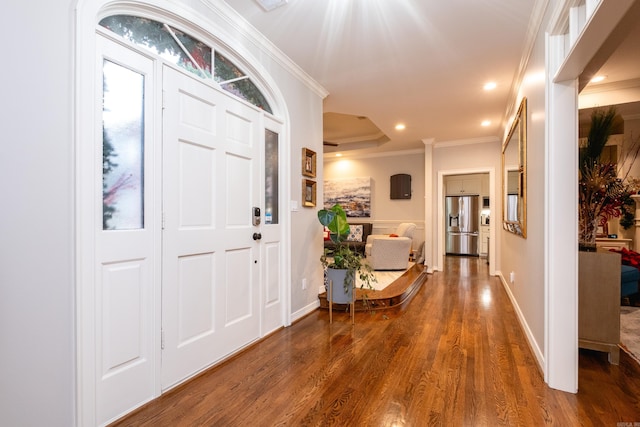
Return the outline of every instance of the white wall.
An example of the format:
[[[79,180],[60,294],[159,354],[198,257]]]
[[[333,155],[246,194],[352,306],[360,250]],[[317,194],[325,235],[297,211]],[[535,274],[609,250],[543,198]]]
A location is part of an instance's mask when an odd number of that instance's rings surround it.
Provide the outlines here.
[[[74,418],[74,343],[73,196],[72,83],[72,39],[71,0],[18,2],[4,8],[4,22],[0,29],[1,39],[19,41],[4,45],[4,60],[0,72],[3,88],[0,104],[3,153],[0,157],[0,192],[3,196],[0,217],[0,349],[0,425],[28,425],[71,426]]]
[[[425,240],[424,223],[424,199],[425,195],[424,180],[424,155],[420,152],[398,152],[379,156],[371,156],[358,158],[336,159],[330,158],[324,160],[324,179],[336,179],[354,177],[371,177],[372,187],[371,218],[353,219],[353,222],[365,221],[373,223],[373,233],[378,234],[392,233],[400,222],[414,222],[417,227],[413,247],[417,248]],[[390,199],[390,176],[401,173],[411,175],[412,199]],[[322,203],[323,199],[318,199]]]
[[[537,36],[525,73],[517,100],[513,100],[516,111],[522,97],[527,97],[527,159],[526,218],[527,226],[526,239],[500,229],[501,250],[500,255],[500,270],[503,280],[511,294],[519,316],[539,364],[543,366],[545,337],[544,333],[545,317],[544,258],[545,158],[545,47],[544,33],[542,30]],[[512,271],[515,275],[514,283],[509,282]]]
[[[317,200],[321,200],[322,164],[321,156],[322,150],[322,102],[318,97],[306,96],[298,99],[290,108],[298,112],[302,121],[296,124],[292,119],[291,178],[291,198],[298,206],[298,210],[291,213],[291,312],[294,320],[319,306],[318,294],[317,290],[323,283],[323,271],[320,259],[324,248],[319,244],[311,244],[323,240],[322,227],[317,218],[317,208],[302,207],[302,179],[314,179],[317,183]],[[309,178],[301,176],[302,154],[303,146],[316,152],[317,172],[317,178]],[[307,288],[303,289],[302,280],[306,280]],[[295,92],[291,92],[290,98],[294,100]],[[305,88],[299,87],[300,92]]]

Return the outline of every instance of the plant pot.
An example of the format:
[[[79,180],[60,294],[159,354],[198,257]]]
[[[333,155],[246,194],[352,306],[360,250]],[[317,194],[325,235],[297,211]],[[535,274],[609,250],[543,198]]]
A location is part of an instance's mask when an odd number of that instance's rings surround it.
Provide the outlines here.
[[[327,301],[331,297],[331,302],[341,304],[348,304],[352,302],[353,298],[353,292],[355,276],[354,274],[347,286],[347,290],[345,293],[345,280],[348,270],[344,269],[340,269],[326,268]],[[329,286],[333,286],[330,291]]]

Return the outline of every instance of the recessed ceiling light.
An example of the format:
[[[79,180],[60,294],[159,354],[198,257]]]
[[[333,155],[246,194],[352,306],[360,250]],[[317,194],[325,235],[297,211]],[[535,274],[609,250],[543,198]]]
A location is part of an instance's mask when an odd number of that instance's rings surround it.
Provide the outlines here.
[[[400,131],[405,129],[406,128],[405,124],[401,123],[400,123],[395,126],[396,131],[397,130]]]
[[[340,153],[336,153],[335,156],[338,157],[342,157],[342,154]]]
[[[494,89],[498,86],[497,85],[495,82],[489,82],[484,85],[484,90],[489,91]]]
[[[289,1],[287,0],[256,0],[257,3],[266,11],[270,11],[284,5]]]
[[[484,127],[486,127],[490,125],[491,123],[491,121],[489,120],[485,120],[481,122],[481,125]]]
[[[608,76],[602,75],[597,75],[599,76],[595,76],[589,81],[592,83],[597,83],[603,81]]]

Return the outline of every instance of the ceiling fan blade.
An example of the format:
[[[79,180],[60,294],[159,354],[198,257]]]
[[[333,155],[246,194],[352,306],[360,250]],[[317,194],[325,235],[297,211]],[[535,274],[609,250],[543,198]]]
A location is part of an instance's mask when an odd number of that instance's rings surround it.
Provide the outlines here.
[[[323,141],[323,145],[337,147],[338,145],[337,143],[327,142],[329,141]]]

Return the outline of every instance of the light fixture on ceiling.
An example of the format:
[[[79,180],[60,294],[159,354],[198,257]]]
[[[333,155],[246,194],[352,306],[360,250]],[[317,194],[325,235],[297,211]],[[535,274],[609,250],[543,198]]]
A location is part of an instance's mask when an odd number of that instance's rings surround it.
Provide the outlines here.
[[[598,76],[594,76],[590,81],[592,83],[598,83],[606,79],[607,76],[603,75],[596,75]]]
[[[485,120],[481,122],[481,126],[486,127],[490,125],[491,123],[491,121],[489,120]]]
[[[395,128],[396,130],[401,131],[405,129],[406,128],[405,124],[401,123],[400,123],[395,126]]]
[[[487,82],[483,87],[485,91],[489,91],[495,89],[497,86],[498,85],[494,82]]]
[[[286,4],[287,4],[288,0],[256,0],[256,1],[264,10],[268,12]]]
[[[342,154],[340,153],[336,153],[335,156],[338,157],[342,157]]]

